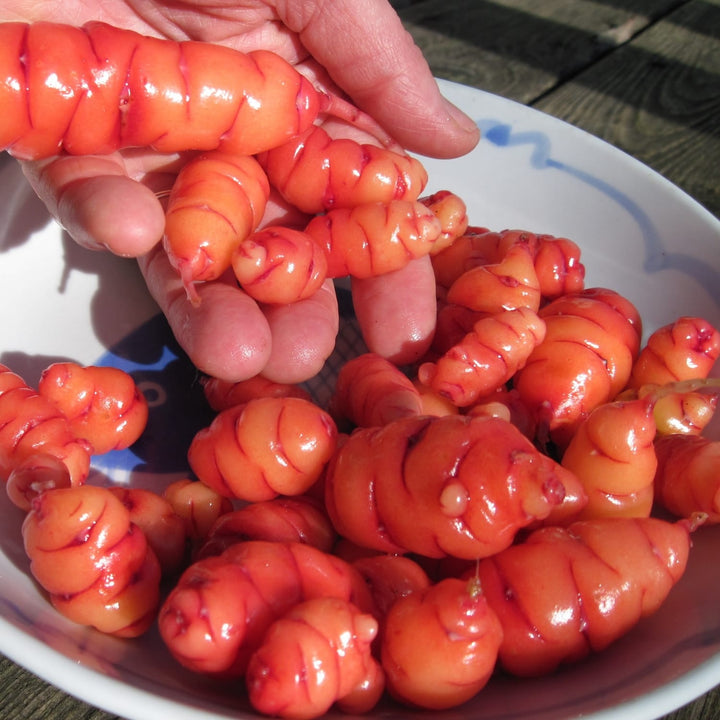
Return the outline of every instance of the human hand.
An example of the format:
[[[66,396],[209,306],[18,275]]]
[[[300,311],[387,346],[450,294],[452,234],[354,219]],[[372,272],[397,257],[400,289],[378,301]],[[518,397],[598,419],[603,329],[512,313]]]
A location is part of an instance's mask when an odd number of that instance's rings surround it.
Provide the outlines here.
[[[331,282],[306,301],[282,308],[261,308],[232,283],[206,283],[198,289],[204,301],[196,308],[188,302],[178,276],[169,265],[159,245],[164,226],[163,208],[155,193],[169,187],[184,158],[135,149],[100,157],[63,157],[23,164],[30,182],[56,218],[82,246],[108,249],[120,255],[138,257],[150,290],[167,317],[175,335],[199,370],[233,381],[261,372],[270,378],[288,382],[304,380],[317,372],[333,348],[337,329],[337,307]],[[182,5],[147,0],[106,2],[96,10],[79,0],[48,4],[9,0],[0,11],[3,20],[68,22],[77,25],[95,19],[150,35],[222,43],[242,51],[260,48],[274,51],[313,76],[327,71],[332,81],[375,118],[407,149],[439,157],[464,154],[477,143],[477,128],[442,99],[425,61],[386,0],[338,0],[331,4],[317,0],[228,2],[206,7],[201,0]],[[434,327],[434,281],[426,258],[388,276],[353,283],[353,295],[364,334],[370,348],[399,362],[411,361],[425,348]],[[348,35],[361,33],[362,42],[347,42]]]

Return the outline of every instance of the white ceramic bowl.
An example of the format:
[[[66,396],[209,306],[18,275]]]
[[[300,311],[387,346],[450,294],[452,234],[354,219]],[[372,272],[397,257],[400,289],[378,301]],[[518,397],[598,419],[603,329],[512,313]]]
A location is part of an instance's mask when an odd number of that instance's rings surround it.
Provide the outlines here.
[[[469,206],[471,223],[499,230],[510,227],[570,237],[581,246],[589,285],[612,287],[627,296],[641,310],[646,334],[681,315],[696,314],[720,324],[720,222],[674,186],[628,156],[577,129],[518,104],[476,90],[442,82],[444,92],[477,120],[485,135],[474,153],[455,161],[426,161],[431,180],[428,190],[451,189],[463,197]],[[207,413],[196,378],[148,296],[133,262],[79,249],[51,222],[12,161],[0,163],[0,190],[4,199],[0,215],[0,360],[33,384],[48,363],[64,358],[87,364],[114,364],[131,372],[153,402],[147,434],[133,451],[112,453],[94,468],[118,482],[159,488],[185,474],[184,451],[194,430],[206,422]],[[658,718],[712,688],[720,678],[720,573],[716,572],[720,546],[720,527],[698,531],[688,569],[660,611],[606,651],[550,677],[534,680],[495,679],[470,703],[454,710],[430,715],[387,704],[370,716],[388,718],[531,720],[570,718],[633,720]],[[131,720],[212,720],[254,717],[241,694],[179,669],[154,634],[137,641],[121,641],[69,623],[55,613],[31,579],[19,534],[22,515],[0,492],[0,651],[40,676],[83,700]],[[356,351],[358,338],[350,334],[337,345],[342,355]],[[327,377],[312,385],[320,397],[327,389]]]

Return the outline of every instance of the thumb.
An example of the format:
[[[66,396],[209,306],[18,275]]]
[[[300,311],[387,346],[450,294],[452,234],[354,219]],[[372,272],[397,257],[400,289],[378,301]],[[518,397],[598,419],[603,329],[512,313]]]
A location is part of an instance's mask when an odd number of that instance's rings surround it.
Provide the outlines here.
[[[472,150],[479,140],[479,131],[475,122],[443,97],[425,59],[391,5],[384,0],[337,0],[323,3],[312,13],[310,6],[317,8],[318,3],[299,3],[307,8],[307,18],[283,17],[285,24],[302,24],[296,30],[305,46],[317,61],[325,67],[331,77],[353,100],[358,106],[372,116],[407,149],[426,155],[440,158],[460,156]]]

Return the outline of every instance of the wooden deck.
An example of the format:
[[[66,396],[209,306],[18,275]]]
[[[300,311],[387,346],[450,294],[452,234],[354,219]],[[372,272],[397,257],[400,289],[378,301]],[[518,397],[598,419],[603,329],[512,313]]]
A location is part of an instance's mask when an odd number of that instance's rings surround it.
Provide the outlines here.
[[[406,26],[424,52],[435,75],[514,99],[581,127],[633,155],[679,186],[720,218],[720,0],[392,0]],[[38,720],[57,717],[66,720],[119,720],[114,716],[73,699],[0,656],[0,704],[4,720]],[[720,717],[720,688],[668,716],[664,720],[709,720]]]

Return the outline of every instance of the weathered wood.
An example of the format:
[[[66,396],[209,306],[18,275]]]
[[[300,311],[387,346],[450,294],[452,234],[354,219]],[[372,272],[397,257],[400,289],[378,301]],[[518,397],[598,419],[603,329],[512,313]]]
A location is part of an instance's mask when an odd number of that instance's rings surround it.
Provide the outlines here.
[[[694,701],[663,717],[659,720],[713,720],[719,717],[720,709],[720,687]]]
[[[36,720],[54,718],[65,720],[123,720],[119,717],[97,709],[66,694],[0,655],[0,705],[3,719]]]
[[[499,0],[490,3],[480,0],[426,0],[409,4],[397,0],[399,13],[406,27],[422,50],[436,76],[486,90],[525,103],[530,103],[595,62],[626,40],[629,34],[636,33],[678,4],[678,0],[638,0],[626,3],[601,3],[584,0]]]
[[[569,81],[561,85],[533,105],[577,125],[625,150],[668,178],[720,217],[720,79],[718,59],[720,55],[720,1],[693,0],[679,8]]]

